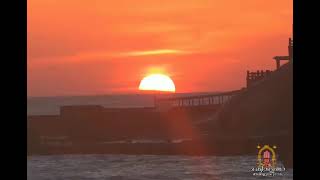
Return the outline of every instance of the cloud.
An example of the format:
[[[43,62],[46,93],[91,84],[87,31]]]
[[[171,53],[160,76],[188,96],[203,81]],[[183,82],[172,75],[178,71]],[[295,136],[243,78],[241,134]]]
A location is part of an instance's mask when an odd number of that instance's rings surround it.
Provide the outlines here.
[[[181,54],[186,54],[191,52],[189,52],[180,50],[168,49],[158,49],[154,50],[140,51],[136,51],[125,53],[122,55],[133,56],[146,56],[159,55],[174,54],[174,55]]]

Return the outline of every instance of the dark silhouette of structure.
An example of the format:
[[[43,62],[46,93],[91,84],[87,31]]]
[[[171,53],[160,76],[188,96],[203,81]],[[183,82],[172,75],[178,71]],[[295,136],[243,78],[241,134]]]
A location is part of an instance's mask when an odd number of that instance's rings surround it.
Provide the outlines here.
[[[166,110],[175,107],[184,107],[205,106],[216,106],[218,107],[227,102],[234,96],[242,90],[235,90],[237,91],[232,91],[228,92],[211,94],[200,95],[183,97],[162,98],[155,98],[155,107],[160,110]]]
[[[280,61],[285,61],[283,60],[290,61],[292,62],[293,58],[293,41],[290,37],[289,39],[288,50],[288,56],[276,56],[273,58],[276,62],[276,68],[279,69],[280,67]]]
[[[257,70],[259,71],[253,72],[247,71],[247,78],[246,76],[247,87],[251,87],[261,80],[268,76],[273,72],[269,70],[263,71],[262,69],[261,71]]]
[[[246,82],[246,87],[249,88],[255,86],[267,77],[273,72],[269,70],[263,71],[264,70],[259,71],[259,70],[255,72],[253,72],[247,71]],[[289,63],[292,63],[293,59],[293,41],[290,37],[289,39],[288,48],[288,56],[276,56],[273,58],[276,62],[276,69],[277,71],[280,67],[281,66],[280,61],[289,61]]]

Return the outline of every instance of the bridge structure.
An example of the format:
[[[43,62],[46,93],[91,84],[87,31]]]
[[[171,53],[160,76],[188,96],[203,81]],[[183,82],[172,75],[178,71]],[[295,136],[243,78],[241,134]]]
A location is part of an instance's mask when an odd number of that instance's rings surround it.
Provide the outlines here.
[[[185,107],[204,106],[217,105],[221,105],[229,101],[234,95],[238,94],[241,90],[235,90],[237,91],[232,91],[220,93],[209,94],[199,95],[189,96],[179,97],[159,98],[155,97],[155,105],[157,109],[170,109],[176,107]]]

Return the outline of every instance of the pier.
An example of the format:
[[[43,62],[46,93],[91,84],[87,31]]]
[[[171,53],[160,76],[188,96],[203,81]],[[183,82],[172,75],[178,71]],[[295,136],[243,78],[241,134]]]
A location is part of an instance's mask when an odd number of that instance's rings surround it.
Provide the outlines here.
[[[269,70],[263,71],[262,69],[261,71],[257,70],[259,71],[253,72],[247,71],[246,82],[247,87],[251,87],[258,82],[264,78],[268,76],[273,72]]]
[[[169,109],[175,107],[185,107],[204,106],[217,105],[221,105],[227,102],[235,95],[241,91],[242,90],[238,90],[234,91],[220,93],[210,94],[192,96],[182,97],[161,98],[155,98],[155,105],[157,109]]]

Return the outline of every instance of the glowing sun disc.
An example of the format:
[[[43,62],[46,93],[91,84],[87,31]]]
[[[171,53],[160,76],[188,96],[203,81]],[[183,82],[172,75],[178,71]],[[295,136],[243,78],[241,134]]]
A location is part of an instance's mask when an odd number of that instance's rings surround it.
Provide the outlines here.
[[[161,74],[151,74],[151,75],[144,77],[141,81],[139,86],[139,90],[147,90],[160,91],[175,92],[175,87],[174,83],[171,78],[165,75]]]

